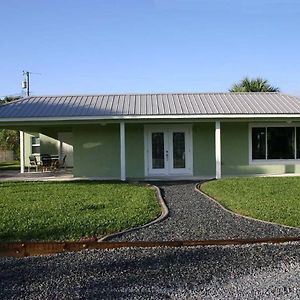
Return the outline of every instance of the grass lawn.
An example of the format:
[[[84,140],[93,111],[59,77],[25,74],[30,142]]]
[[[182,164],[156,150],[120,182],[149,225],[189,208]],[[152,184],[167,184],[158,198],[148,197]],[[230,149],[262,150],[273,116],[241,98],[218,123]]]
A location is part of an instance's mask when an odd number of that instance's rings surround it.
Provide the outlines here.
[[[159,204],[156,198],[156,193],[153,188],[139,185],[116,183],[78,182],[2,182],[0,186],[0,241],[59,240],[77,240],[83,237],[99,236],[144,224],[159,216],[161,212]]]
[[[248,216],[263,220],[270,221],[291,226],[300,227],[300,177],[263,177],[255,178],[233,178],[207,182],[201,185],[201,190],[217,200],[225,207],[235,212]]]
[[[0,172],[5,170],[20,170],[20,165],[19,161],[11,161],[9,162],[0,162]]]

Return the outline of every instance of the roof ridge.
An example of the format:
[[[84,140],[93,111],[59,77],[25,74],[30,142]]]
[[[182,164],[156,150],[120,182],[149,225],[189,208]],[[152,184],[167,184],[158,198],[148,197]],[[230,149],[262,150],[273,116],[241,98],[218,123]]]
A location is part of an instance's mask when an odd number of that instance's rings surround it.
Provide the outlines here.
[[[14,102],[21,100],[32,98],[43,97],[80,97],[87,96],[85,97],[94,96],[129,96],[156,95],[224,95],[233,94],[231,95],[237,94],[235,95],[254,94],[278,94],[287,95],[291,97],[296,97],[284,93],[278,92],[160,92],[162,93],[158,92],[152,93],[154,92],[151,92],[147,93],[114,93],[92,94],[72,94],[50,95],[35,95],[37,96],[30,95],[32,96],[22,98],[15,101]]]

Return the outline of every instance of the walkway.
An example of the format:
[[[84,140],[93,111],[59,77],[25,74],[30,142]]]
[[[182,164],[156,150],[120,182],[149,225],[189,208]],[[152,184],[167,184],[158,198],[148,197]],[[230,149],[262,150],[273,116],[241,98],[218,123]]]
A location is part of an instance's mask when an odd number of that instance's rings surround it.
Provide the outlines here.
[[[193,189],[196,183],[161,183],[156,183],[160,188],[170,211],[168,218],[163,221],[142,229],[128,233],[122,235],[108,240],[121,241],[152,240],[183,240],[206,239],[222,239],[245,238],[261,238],[291,236],[300,236],[300,229],[292,229],[277,225],[269,224],[236,216],[224,210],[217,204]]]

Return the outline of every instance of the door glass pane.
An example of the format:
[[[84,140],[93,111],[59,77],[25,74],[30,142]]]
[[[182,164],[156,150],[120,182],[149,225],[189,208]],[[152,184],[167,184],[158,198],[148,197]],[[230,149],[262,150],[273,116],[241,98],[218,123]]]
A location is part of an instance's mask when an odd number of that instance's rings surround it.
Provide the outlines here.
[[[266,134],[266,128],[252,128],[252,159],[266,159],[266,138],[265,140]]]
[[[152,168],[155,169],[162,169],[165,167],[164,154],[164,134],[163,132],[159,132],[157,133],[152,133]]]
[[[173,132],[173,168],[185,168],[185,136],[184,132]]]
[[[293,159],[295,158],[294,147],[294,127],[269,127],[267,131],[268,153],[268,159]]]

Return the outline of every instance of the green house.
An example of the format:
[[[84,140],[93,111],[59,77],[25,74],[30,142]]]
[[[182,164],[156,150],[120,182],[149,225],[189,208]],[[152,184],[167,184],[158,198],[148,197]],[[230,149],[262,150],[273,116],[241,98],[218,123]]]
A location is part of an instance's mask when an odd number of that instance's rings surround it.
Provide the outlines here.
[[[0,106],[0,128],[8,128],[20,130],[21,142],[21,172],[25,171],[31,154],[38,157],[45,154],[58,156],[60,160],[65,156],[67,165],[72,168],[74,177],[105,179],[137,179],[141,180],[164,179],[186,179],[219,178],[226,176],[300,174],[300,98],[278,93],[175,93],[173,94],[135,94],[59,96],[32,96]]]

